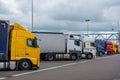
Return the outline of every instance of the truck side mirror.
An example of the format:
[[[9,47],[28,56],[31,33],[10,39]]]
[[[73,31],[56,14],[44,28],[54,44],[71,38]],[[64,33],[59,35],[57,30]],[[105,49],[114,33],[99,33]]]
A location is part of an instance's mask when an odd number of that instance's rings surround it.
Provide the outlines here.
[[[33,44],[33,47],[37,48],[38,47],[37,43],[37,39],[35,39],[37,38],[33,39],[32,46]]]

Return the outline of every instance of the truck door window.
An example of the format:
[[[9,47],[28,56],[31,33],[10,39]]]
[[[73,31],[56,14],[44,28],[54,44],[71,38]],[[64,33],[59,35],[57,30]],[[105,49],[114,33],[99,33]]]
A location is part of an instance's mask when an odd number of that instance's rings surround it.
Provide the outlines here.
[[[89,44],[93,47],[95,47],[95,43],[91,43]]]
[[[74,43],[75,45],[80,46],[80,41],[79,40],[75,40]]]
[[[86,48],[90,47],[90,42],[84,42],[84,48]]]
[[[32,39],[27,39],[27,44],[29,47],[33,47],[33,43],[32,45],[33,41]]]
[[[35,48],[39,47],[37,44],[37,39],[35,38],[33,39],[27,39],[27,45],[30,47],[35,47]]]

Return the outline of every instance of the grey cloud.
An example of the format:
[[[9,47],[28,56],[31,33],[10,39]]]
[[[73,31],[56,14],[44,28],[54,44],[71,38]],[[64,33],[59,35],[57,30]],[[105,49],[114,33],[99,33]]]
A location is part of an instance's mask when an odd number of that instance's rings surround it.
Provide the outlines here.
[[[66,1],[61,1],[61,2],[54,5],[50,8],[50,11],[48,7],[47,15],[51,18],[57,20],[61,20],[76,21],[80,21],[82,22],[89,18],[93,21],[100,21],[102,20],[103,12],[102,14],[102,10],[101,8],[103,7],[99,7],[98,3],[100,2],[96,2],[95,6],[94,3],[90,1],[88,3],[87,0],[84,1],[86,2],[79,0],[74,1],[72,0],[64,0]]]
[[[88,19],[90,19],[89,26],[91,31],[104,31],[102,30],[111,31],[112,28],[115,28],[116,31],[117,22],[120,18],[120,0],[33,0],[34,2],[34,28],[35,30],[39,30],[58,31],[86,31],[86,24],[85,20]],[[0,16],[2,16],[2,19],[7,18],[11,20],[11,22],[16,22],[16,21],[22,24],[28,28],[29,29],[31,29],[31,0],[12,0],[15,6],[17,7],[13,8],[12,6],[11,9],[7,6],[4,9],[4,6],[0,3],[0,12]],[[10,10],[12,9],[16,10],[14,12],[10,12],[13,10]],[[0,0],[1,3],[3,0]]]
[[[19,6],[19,11],[20,9],[22,13],[26,15],[30,13],[31,13],[31,9],[32,5],[30,4],[32,4],[32,0],[16,0],[16,4],[20,5]]]
[[[6,6],[1,0],[0,2],[0,14],[7,14],[5,15],[10,14],[12,14],[12,11],[9,10],[10,6],[8,9],[8,5],[6,8]]]

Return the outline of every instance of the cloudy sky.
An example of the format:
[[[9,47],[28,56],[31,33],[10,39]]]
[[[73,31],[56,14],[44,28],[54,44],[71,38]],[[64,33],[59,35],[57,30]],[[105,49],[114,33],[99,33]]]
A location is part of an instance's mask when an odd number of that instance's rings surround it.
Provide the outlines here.
[[[89,31],[112,31],[112,29],[115,31],[119,30],[118,29],[118,23],[120,20],[120,0],[33,0],[34,2],[34,30],[47,31],[55,31],[64,32],[68,31],[75,32],[86,31],[87,29],[87,22],[85,22],[86,19],[90,19],[90,21],[88,23]],[[11,23],[17,22],[21,24],[27,28],[27,29],[31,30],[31,4],[32,0],[0,0],[0,19],[10,20]]]

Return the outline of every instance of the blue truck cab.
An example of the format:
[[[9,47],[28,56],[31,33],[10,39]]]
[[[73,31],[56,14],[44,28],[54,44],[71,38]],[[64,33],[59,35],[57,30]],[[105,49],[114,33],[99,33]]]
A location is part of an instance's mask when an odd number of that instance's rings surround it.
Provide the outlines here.
[[[105,42],[107,41],[104,40],[96,39],[95,43],[96,45],[96,51],[97,49],[96,55],[99,56],[105,55],[105,50],[106,52],[105,46],[106,46]]]

